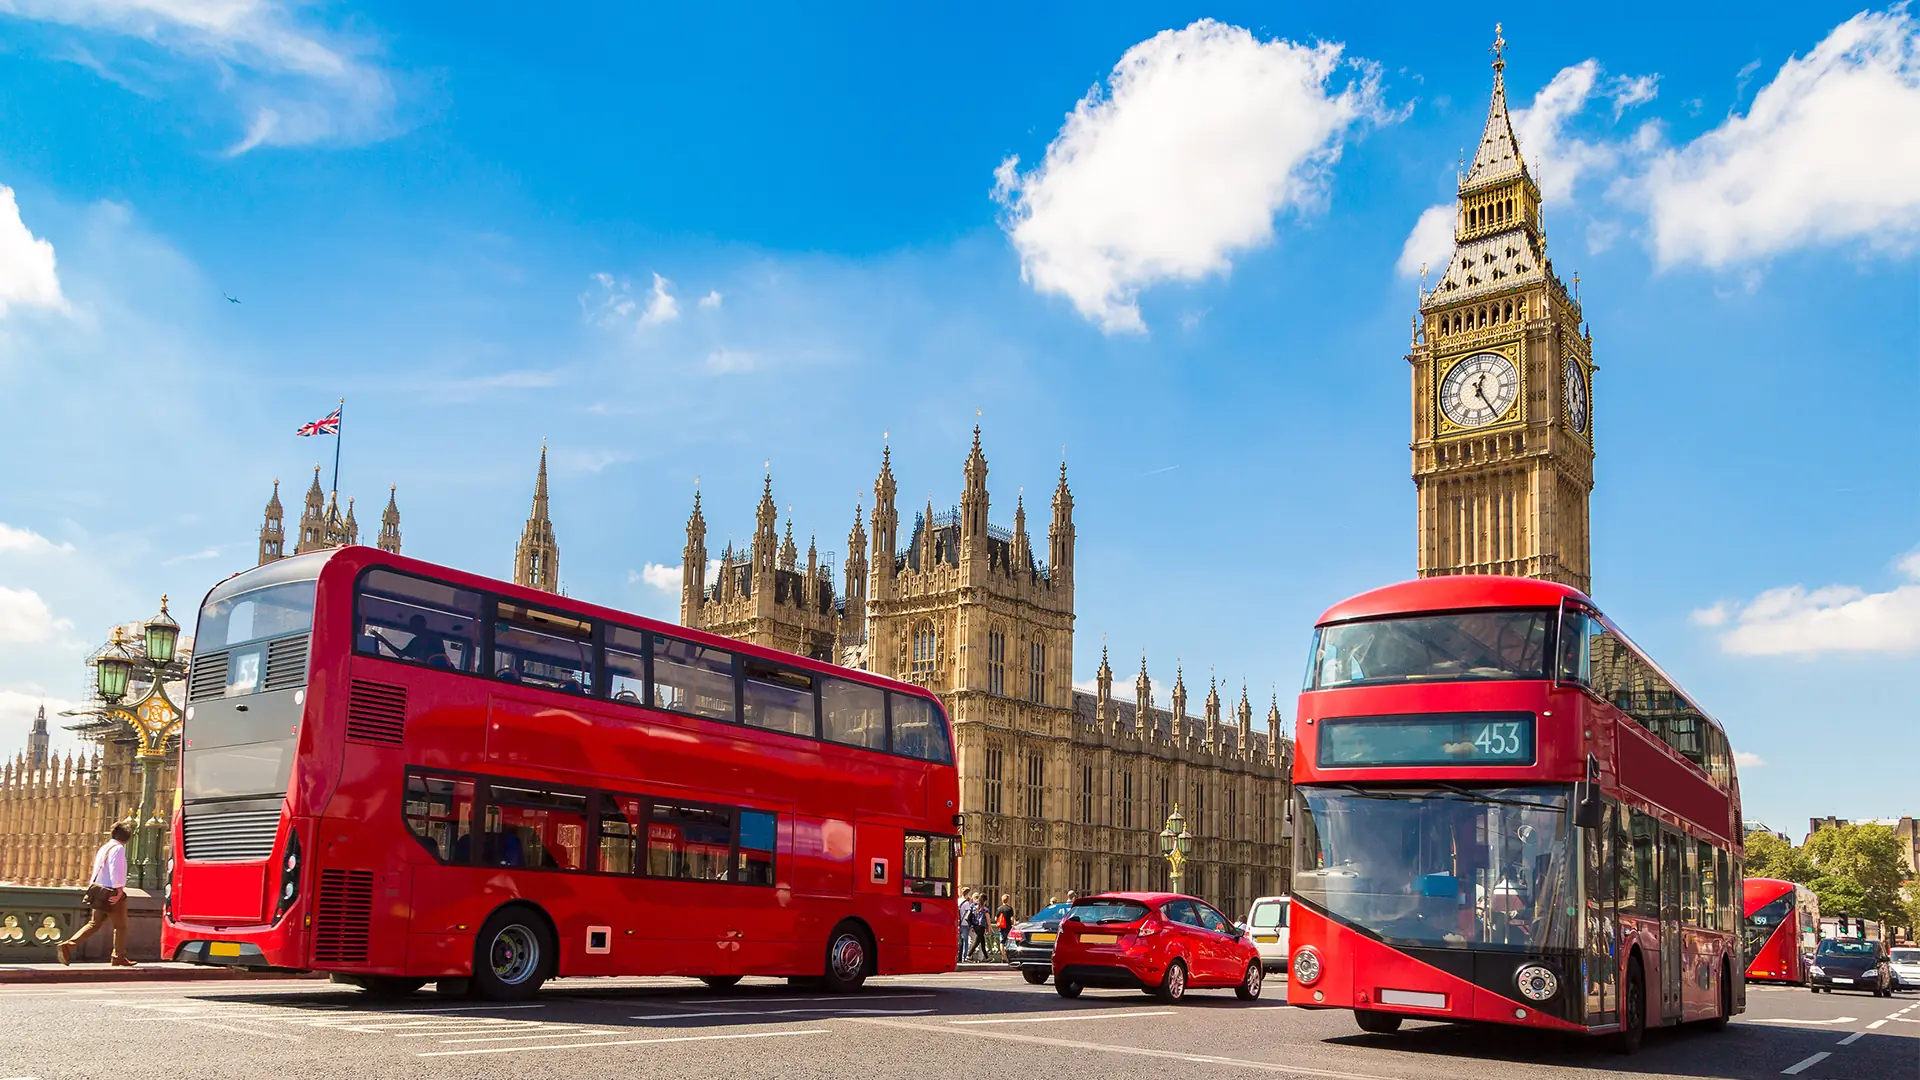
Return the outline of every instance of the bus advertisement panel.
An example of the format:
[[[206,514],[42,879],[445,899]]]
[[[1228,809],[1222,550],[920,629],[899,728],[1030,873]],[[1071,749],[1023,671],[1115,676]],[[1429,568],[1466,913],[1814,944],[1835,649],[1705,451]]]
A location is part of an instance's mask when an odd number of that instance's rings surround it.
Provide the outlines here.
[[[747,975],[793,976],[848,991],[873,974],[941,972],[955,966],[958,793],[950,730],[939,700],[925,689],[369,549],[352,547],[290,557],[222,581],[203,602],[188,687],[171,883],[165,902],[163,953],[174,960],[244,967],[328,971],[375,992],[408,993],[430,980],[465,980],[484,997],[524,997],[554,975],[679,974],[726,986]]]
[[[1737,903],[1741,857],[1738,789],[1731,750],[1721,729],[1577,590],[1532,579],[1456,575],[1370,591],[1334,607],[1320,619],[1296,726],[1296,819],[1289,1003],[1309,1008],[1351,1008],[1364,1031],[1391,1032],[1407,1017],[1486,1021],[1613,1036],[1623,1049],[1636,1049],[1646,1027],[1694,1020],[1718,1026],[1745,1006]]]

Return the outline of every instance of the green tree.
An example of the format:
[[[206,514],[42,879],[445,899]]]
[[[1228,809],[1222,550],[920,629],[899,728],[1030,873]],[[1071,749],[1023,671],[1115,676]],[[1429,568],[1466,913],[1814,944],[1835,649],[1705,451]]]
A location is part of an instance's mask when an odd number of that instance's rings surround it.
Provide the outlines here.
[[[1769,832],[1755,831],[1745,837],[1745,873],[1747,877],[1773,878],[1808,885],[1814,880],[1815,872],[1812,865],[1803,852],[1778,835]]]
[[[1898,837],[1891,826],[1859,823],[1818,830],[1809,836],[1802,850],[1815,869],[1815,879],[1808,884],[1818,895],[1823,916],[1843,914],[1902,925],[1908,918],[1908,904],[1901,887],[1911,877],[1902,858]]]

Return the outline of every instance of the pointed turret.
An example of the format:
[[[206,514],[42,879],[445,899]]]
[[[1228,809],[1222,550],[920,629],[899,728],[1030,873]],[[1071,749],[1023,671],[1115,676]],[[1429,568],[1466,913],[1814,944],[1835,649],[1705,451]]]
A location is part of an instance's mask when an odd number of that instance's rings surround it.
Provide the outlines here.
[[[29,738],[27,755],[29,767],[35,771],[43,770],[48,759],[50,740],[45,706],[43,702],[37,710]]]
[[[547,448],[543,442],[530,514],[515,553],[515,582],[523,586],[553,592],[559,592],[559,553],[554,529],[550,517],[547,457]]]
[[[1186,708],[1187,700],[1186,689],[1184,685],[1183,666],[1177,662],[1176,671],[1176,681],[1173,688],[1171,706],[1173,738],[1178,745],[1190,726],[1186,724],[1187,713]]]
[[[791,516],[785,522],[785,531],[779,554],[778,567],[783,570],[790,571],[796,570],[798,554],[793,537]]]
[[[1107,647],[1103,641],[1101,662],[1096,674],[1096,720],[1101,722],[1103,727],[1111,729],[1116,726],[1117,717],[1112,707],[1112,692],[1113,672],[1110,666]]]
[[[862,520],[862,508],[857,499],[851,528],[848,536],[847,559],[844,569],[843,607],[839,641],[844,645],[855,645],[865,642],[865,621],[868,586],[868,564],[866,554],[868,539]]]
[[[1252,713],[1247,687],[1243,681],[1242,696],[1236,710],[1236,717],[1238,729],[1242,734],[1243,742],[1250,740]]]
[[[965,483],[961,500],[961,558],[984,557],[987,551],[989,499],[986,486],[987,464],[981,445],[981,428],[976,424],[971,450],[964,467]]]
[[[896,564],[895,555],[898,548],[898,518],[896,504],[897,486],[890,465],[890,445],[883,448],[883,462],[874,484],[875,506],[872,512],[873,533],[871,538],[872,550],[872,573],[877,583],[872,594],[875,599],[891,594],[890,584],[896,576]]]
[[[1146,655],[1143,650],[1140,670],[1136,680],[1136,713],[1135,730],[1136,736],[1144,740],[1151,740],[1154,736],[1156,727],[1153,715],[1153,702],[1151,681],[1147,671]]]
[[[1218,693],[1217,682],[1217,675],[1210,675],[1210,688],[1205,704],[1205,714],[1206,730],[1209,734],[1210,742],[1213,734],[1219,729],[1221,719],[1221,700]]]
[[[1049,570],[1057,583],[1065,582],[1070,583],[1074,558],[1075,534],[1072,518],[1073,498],[1067,482],[1067,466],[1063,459],[1058,482],[1052,501],[1052,522],[1049,534]]]
[[[1461,183],[1461,190],[1475,189],[1525,174],[1526,168],[1514,135],[1505,94],[1504,79],[1504,39],[1501,35],[1500,26],[1496,23],[1496,34],[1493,50],[1494,80],[1487,121],[1472,164]]]
[[[325,547],[326,494],[319,481],[320,466],[315,464],[311,486],[305,494],[295,547],[295,554],[318,550]]]
[[[273,492],[265,508],[263,525],[259,536],[258,565],[264,565],[284,557],[284,511],[279,494],[279,481],[276,477],[273,484]]]
[[[705,543],[707,525],[702,511],[700,490],[696,488],[692,509],[686,527],[686,543],[683,549],[682,576],[681,624],[689,626],[699,625],[699,612],[705,600],[706,584],[705,578],[707,561]]]
[[[778,556],[777,507],[771,493],[771,479],[770,472],[764,477],[763,494],[756,510],[756,528],[752,548],[753,562],[757,572],[770,571],[775,567]]]
[[[1014,535],[1011,558],[1013,569],[1025,574],[1031,566],[1030,553],[1030,542],[1027,531],[1023,492],[1017,496]]]
[[[377,545],[380,550],[390,553],[397,554],[401,552],[400,512],[397,506],[397,485],[390,485],[390,499],[382,514],[382,523]]]
[[[1267,717],[1267,742],[1266,755],[1269,760],[1277,760],[1280,742],[1280,729],[1282,718],[1276,692],[1273,697]],[[1251,753],[1250,747],[1246,752]]]

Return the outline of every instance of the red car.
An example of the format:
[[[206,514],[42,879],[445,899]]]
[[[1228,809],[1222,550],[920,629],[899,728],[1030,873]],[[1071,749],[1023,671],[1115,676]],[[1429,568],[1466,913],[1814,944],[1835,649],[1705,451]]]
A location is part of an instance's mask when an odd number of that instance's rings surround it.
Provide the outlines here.
[[[1202,900],[1177,894],[1124,892],[1078,898],[1062,922],[1051,962],[1057,993],[1066,998],[1077,998],[1085,987],[1137,988],[1171,1003],[1180,1000],[1189,988],[1232,988],[1242,1000],[1256,1000],[1262,987],[1263,967],[1257,949],[1247,934]]]

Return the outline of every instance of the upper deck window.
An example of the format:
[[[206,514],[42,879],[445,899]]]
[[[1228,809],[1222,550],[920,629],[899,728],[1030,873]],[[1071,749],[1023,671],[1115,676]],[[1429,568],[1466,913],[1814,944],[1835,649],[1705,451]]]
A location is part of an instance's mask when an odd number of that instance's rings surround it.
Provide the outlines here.
[[[1432,615],[1421,615],[1334,624],[1318,628],[1306,689],[1313,690],[1358,685],[1483,680],[1547,679],[1546,649],[1548,624],[1553,613],[1545,610],[1499,609]]]
[[[477,671],[481,597],[478,593],[382,569],[373,569],[362,577],[357,598],[358,624],[354,649],[362,654],[467,672]]]
[[[202,651],[211,651],[258,640],[309,631],[312,625],[317,581],[310,579],[271,585],[208,600],[200,614],[196,643]]]
[[[497,606],[494,633],[494,674],[501,679],[568,693],[588,694],[593,684],[592,625],[586,620],[502,600]]]

